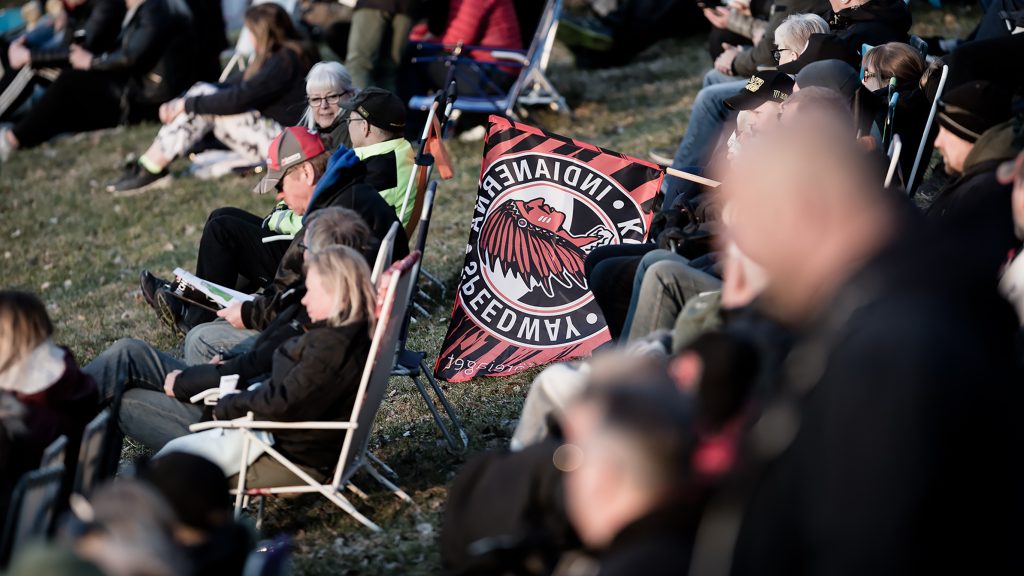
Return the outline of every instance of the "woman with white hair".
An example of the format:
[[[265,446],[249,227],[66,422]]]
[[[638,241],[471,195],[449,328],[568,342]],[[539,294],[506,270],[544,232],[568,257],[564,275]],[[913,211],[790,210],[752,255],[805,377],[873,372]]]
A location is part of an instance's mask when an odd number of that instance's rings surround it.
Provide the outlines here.
[[[811,34],[828,34],[830,30],[828,23],[819,15],[812,13],[795,14],[786,18],[775,31],[775,44],[777,48],[773,53],[776,61],[781,65],[794,61],[806,50]]]
[[[357,94],[351,75],[342,64],[333,61],[316,63],[310,70],[306,78],[307,107],[299,123],[320,134],[326,150],[332,151],[341,145],[351,148],[351,141],[347,128],[346,115],[341,114],[341,104],[349,100]]]

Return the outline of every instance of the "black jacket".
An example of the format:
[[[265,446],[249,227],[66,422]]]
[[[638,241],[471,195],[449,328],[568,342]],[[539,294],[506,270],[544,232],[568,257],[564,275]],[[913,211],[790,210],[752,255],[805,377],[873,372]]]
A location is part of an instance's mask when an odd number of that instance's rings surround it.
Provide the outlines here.
[[[901,223],[903,237],[897,239],[845,282],[815,320],[801,327],[792,353],[778,377],[777,391],[764,408],[761,422],[750,431],[740,484],[746,496],[733,509],[742,518],[732,564],[733,575],[871,574],[1021,573],[1008,565],[1020,536],[1020,480],[1007,453],[1020,441],[1016,420],[1010,413],[1019,403],[1009,369],[1015,325],[1011,311],[991,286],[985,288],[939,258],[929,257],[930,239],[920,233],[920,222]],[[721,521],[729,512],[724,498],[710,506],[709,522]]]
[[[910,10],[904,0],[871,0],[865,4],[833,13],[827,18],[831,31],[846,42],[853,51],[860,55],[863,43],[875,46],[891,42],[907,42],[912,20]]]
[[[984,132],[966,158],[963,174],[943,188],[927,212],[929,219],[937,226],[940,250],[948,257],[950,265],[963,268],[964,272],[982,275],[995,283],[1002,264],[1007,261],[1009,252],[1020,244],[1015,235],[1011,204],[1011,185],[999,184],[995,176],[996,170],[1001,162],[1014,158],[1019,150],[1013,143],[1013,122],[1008,122]]]
[[[214,409],[215,416],[222,420],[238,418],[252,411],[256,419],[288,422],[301,421],[344,421],[350,416],[370,346],[370,339],[367,324],[361,322],[341,327],[317,327],[282,344],[274,353],[271,379],[254,390],[242,392],[222,398]],[[340,452],[344,431],[338,430],[296,431],[280,430],[274,432],[275,448],[299,464],[326,472],[333,468]]]
[[[348,208],[359,214],[366,222],[375,239],[379,241],[385,236],[393,223],[398,221],[394,209],[386,203],[373,187],[366,183],[366,162],[359,162],[351,166],[337,166],[330,164],[315,191],[306,214],[324,207],[334,206]],[[296,236],[282,258],[273,282],[253,301],[243,303],[241,311],[243,322],[247,328],[260,330],[267,326],[280,309],[279,296],[303,280],[303,250],[300,246],[304,239],[304,228]],[[403,229],[400,225],[393,252],[393,262],[403,258],[409,254],[408,240]],[[378,243],[364,251],[372,267]]]
[[[263,117],[271,118],[283,126],[291,126],[297,124],[303,110],[305,94],[305,77],[311,65],[308,58],[289,49],[280,49],[266,59],[258,71],[251,78],[243,79],[243,74],[238,74],[228,83],[215,93],[185,98],[185,108],[187,112],[195,114],[231,115],[253,110],[259,111]]]
[[[641,574],[648,576],[674,576],[686,574],[689,569],[692,543],[695,535],[696,508],[679,505],[666,507],[648,514],[622,529],[615,537],[609,547],[596,558],[599,568],[596,576],[629,576]]]
[[[175,396],[183,402],[188,402],[191,397],[208,389],[217,387],[222,376],[238,374],[241,389],[271,372],[275,350],[284,342],[305,332],[310,322],[305,310],[300,301],[306,290],[297,289],[286,292],[281,299],[284,305],[280,312],[266,328],[262,331],[249,351],[229,359],[220,364],[200,364],[191,366],[182,371],[176,379],[174,388]]]
[[[732,65],[733,73],[740,77],[748,77],[757,72],[758,66],[777,66],[772,53],[775,48],[775,31],[784,20],[793,14],[814,13],[826,18],[830,12],[829,3],[824,0],[781,0],[772,4],[771,13],[765,33],[761,41],[751,49],[740,52],[733,61]]]
[[[151,105],[163,103],[181,93],[193,83],[195,77],[193,67],[195,41],[190,12],[180,0],[145,0],[130,16],[120,35],[118,47],[112,51],[97,56],[92,63],[92,70],[107,72],[126,82],[126,101]]]
[[[117,41],[126,10],[124,0],[90,0],[75,7],[64,6],[67,18],[62,45],[58,48],[39,48],[31,51],[32,66],[36,69],[50,67],[68,67],[69,48],[73,42],[96,56],[113,50],[117,47]]]

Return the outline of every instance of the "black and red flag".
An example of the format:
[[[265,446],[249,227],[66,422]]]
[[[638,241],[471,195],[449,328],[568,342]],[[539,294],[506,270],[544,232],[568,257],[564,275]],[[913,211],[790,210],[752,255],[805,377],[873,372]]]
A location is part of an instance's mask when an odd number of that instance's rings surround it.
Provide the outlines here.
[[[664,174],[657,165],[492,115],[485,144],[479,186],[460,283],[450,323],[435,370],[436,377],[457,383],[478,376],[510,375],[551,362],[589,355],[595,348],[610,339],[606,323],[587,284],[583,264],[588,252],[603,245],[645,242],[651,221],[654,200]]]

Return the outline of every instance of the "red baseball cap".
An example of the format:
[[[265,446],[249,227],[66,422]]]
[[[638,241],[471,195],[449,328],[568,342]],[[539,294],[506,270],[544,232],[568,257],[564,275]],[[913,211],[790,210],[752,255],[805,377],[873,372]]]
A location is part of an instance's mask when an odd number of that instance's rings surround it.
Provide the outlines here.
[[[289,169],[326,152],[324,146],[319,136],[302,127],[289,127],[280,133],[270,145],[267,156],[267,174],[254,188],[254,193],[265,194],[276,190],[285,173]]]

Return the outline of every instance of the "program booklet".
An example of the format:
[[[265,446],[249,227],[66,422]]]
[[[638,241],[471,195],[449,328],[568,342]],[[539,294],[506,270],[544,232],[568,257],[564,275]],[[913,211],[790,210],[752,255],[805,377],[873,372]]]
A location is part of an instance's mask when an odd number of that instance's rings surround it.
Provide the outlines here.
[[[194,304],[215,312],[226,307],[234,302],[252,301],[254,296],[239,292],[202,279],[180,268],[174,269],[175,279],[171,284],[169,290],[173,296],[190,304]]]

